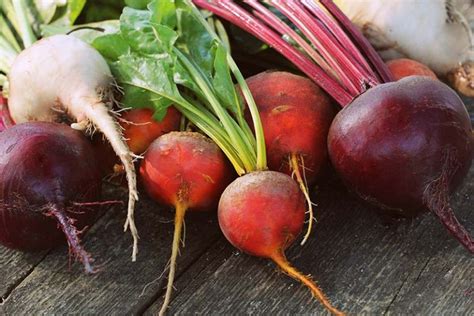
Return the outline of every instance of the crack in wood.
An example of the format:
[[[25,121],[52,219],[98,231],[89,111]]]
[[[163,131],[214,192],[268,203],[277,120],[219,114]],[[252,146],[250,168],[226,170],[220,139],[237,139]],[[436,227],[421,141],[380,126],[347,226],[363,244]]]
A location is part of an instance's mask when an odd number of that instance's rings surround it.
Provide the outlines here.
[[[386,308],[383,313],[383,315],[387,315],[394,302],[395,302],[399,295],[402,289],[405,285],[410,277],[410,273],[403,281],[399,288],[397,290],[394,296]]]
[[[27,270],[24,276],[20,278],[14,283],[6,289],[5,293],[1,298],[0,307],[5,305],[16,288],[18,288],[33,272],[47,257],[56,247],[46,250],[46,251],[40,260],[39,260]],[[92,231],[93,231],[100,221],[105,215],[108,212],[114,210],[114,207],[109,208],[109,209],[102,212],[98,215],[97,220],[93,223],[88,231],[83,235],[85,236]]]

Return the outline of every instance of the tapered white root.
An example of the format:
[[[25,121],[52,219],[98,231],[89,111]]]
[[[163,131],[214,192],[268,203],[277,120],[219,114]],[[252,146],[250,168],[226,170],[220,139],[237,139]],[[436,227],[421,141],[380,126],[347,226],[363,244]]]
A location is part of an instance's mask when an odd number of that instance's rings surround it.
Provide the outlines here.
[[[167,288],[164,301],[159,313],[159,316],[163,316],[168,308],[171,298],[176,270],[177,257],[179,253],[179,248],[182,232],[184,221],[184,217],[186,210],[186,206],[179,202],[176,206],[175,223],[175,227],[172,245],[172,252],[170,260],[169,269],[169,273],[168,277]]]
[[[125,232],[130,226],[133,242],[132,261],[136,261],[136,257],[138,252],[138,233],[134,219],[134,212],[135,204],[138,199],[135,168],[133,162],[133,157],[131,152],[123,139],[120,128],[113,118],[110,114],[108,109],[102,102],[90,105],[84,105],[82,108],[88,120],[100,130],[108,140],[112,147],[124,166],[128,183],[129,195],[127,215],[127,219],[124,226]]]

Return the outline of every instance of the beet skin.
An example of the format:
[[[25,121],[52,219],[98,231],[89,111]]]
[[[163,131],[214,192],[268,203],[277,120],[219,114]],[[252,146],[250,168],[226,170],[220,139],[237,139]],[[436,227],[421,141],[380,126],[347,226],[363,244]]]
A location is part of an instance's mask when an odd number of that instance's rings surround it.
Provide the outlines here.
[[[346,184],[362,198],[391,212],[403,216],[413,216],[428,209],[438,215],[445,226],[460,242],[472,252],[474,248],[471,237],[455,218],[448,204],[448,195],[459,186],[469,170],[473,155],[473,137],[471,123],[464,104],[456,93],[441,82],[423,77],[408,77],[397,82],[380,85],[371,89],[357,98],[337,115],[330,129],[328,141],[330,158],[335,168]]]

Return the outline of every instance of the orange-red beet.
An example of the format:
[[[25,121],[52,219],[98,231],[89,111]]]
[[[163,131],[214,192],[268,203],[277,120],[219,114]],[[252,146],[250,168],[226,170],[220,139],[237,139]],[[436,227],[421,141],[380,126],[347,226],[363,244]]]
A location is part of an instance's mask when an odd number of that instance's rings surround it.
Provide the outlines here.
[[[175,207],[176,211],[175,220],[175,230],[173,240],[167,289],[165,299],[159,315],[163,315],[170,301],[176,267],[176,264],[185,212],[189,208],[193,210],[210,210],[216,206],[220,195],[232,178],[232,170],[224,155],[216,144],[206,137],[198,133],[184,132],[171,132],[156,139],[150,146],[141,164],[140,173],[144,185],[150,196],[161,203]]]
[[[273,171],[262,171],[251,173],[238,178],[229,185],[221,196],[218,210],[219,224],[226,238],[237,248],[249,254],[261,257],[272,258],[276,255],[280,255],[295,239],[301,231],[304,223],[306,207],[304,198],[296,183],[288,176],[282,173]]]
[[[267,152],[268,165],[271,170],[280,171],[289,175],[294,176],[306,198],[309,216],[307,233],[303,239],[302,244],[309,238],[313,223],[313,208],[307,186],[315,181],[320,170],[328,161],[327,144],[327,137],[330,125],[335,115],[335,111],[332,107],[330,98],[317,86],[307,78],[286,72],[264,72],[247,79],[247,83],[258,108],[263,127]],[[251,125],[251,119],[248,114],[247,119]]]
[[[140,174],[147,191],[152,198],[166,205],[175,206],[179,203],[184,203],[187,207],[197,210],[209,210],[216,206],[220,195],[231,179],[230,171],[231,169],[223,153],[210,139],[198,133],[184,132],[171,132],[160,137],[151,144],[141,164]]]
[[[123,121],[120,123],[124,130],[123,134],[131,151],[136,154],[141,154],[146,151],[151,142],[160,136],[169,132],[179,130],[181,115],[174,107],[169,107],[165,116],[162,121],[157,121],[153,119],[153,111],[149,109],[134,109],[126,112],[122,115]]]
[[[271,170],[280,171],[291,175],[293,171],[289,163],[290,156],[294,154],[302,158],[305,168],[304,172],[308,183],[314,182],[319,171],[328,159],[327,148],[327,137],[330,125],[335,115],[335,111],[332,106],[330,98],[318,87],[310,79],[286,72],[263,72],[247,79],[247,83],[258,107],[264,131],[267,150],[268,165]]]
[[[405,77],[417,75],[418,76],[424,76],[429,77],[433,79],[437,79],[436,74],[427,66],[417,61],[411,59],[403,58],[399,58],[401,59],[396,59],[388,61],[387,65],[393,76],[394,80],[398,80]]]
[[[239,177],[228,186],[222,195],[219,203],[218,212],[219,224],[224,234],[231,244],[237,248],[249,254],[273,260],[278,266],[290,276],[307,286],[328,310],[335,314],[341,315],[341,312],[334,308],[314,282],[291,266],[285,256],[284,252],[294,241],[303,228],[306,206],[304,197],[297,184],[292,178],[285,174],[273,171],[257,171]]]

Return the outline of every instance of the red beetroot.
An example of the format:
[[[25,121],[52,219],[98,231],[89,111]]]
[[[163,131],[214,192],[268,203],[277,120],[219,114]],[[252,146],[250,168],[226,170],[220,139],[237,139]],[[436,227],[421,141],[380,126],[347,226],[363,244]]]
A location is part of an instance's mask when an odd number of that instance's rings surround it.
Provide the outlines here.
[[[148,148],[152,141],[160,136],[172,131],[179,130],[180,125],[181,115],[174,107],[169,107],[162,121],[156,121],[153,117],[153,111],[145,108],[141,109],[133,109],[123,113],[121,119],[120,124],[123,130],[123,134],[128,146],[133,153],[137,155],[143,154]],[[118,160],[115,153],[109,143],[103,140],[103,136],[99,135],[93,138],[93,143],[96,150],[103,173],[111,179],[119,181],[114,181],[126,186],[125,177],[124,179],[125,170]]]
[[[309,217],[307,233],[303,239],[302,244],[309,238],[313,221],[313,208],[307,186],[315,181],[320,170],[327,162],[327,137],[330,125],[335,114],[328,96],[309,79],[286,72],[264,72],[247,79],[247,83],[258,108],[264,131],[267,153],[268,165],[271,170],[281,171],[295,178],[304,194],[307,201]],[[252,121],[248,116],[249,125]]]
[[[63,241],[65,236],[69,246],[70,252],[84,264],[87,273],[94,272],[89,254],[81,247],[79,237],[81,231],[95,220],[96,211],[92,206],[98,202],[101,191],[101,179],[99,170],[91,145],[83,135],[67,126],[56,123],[33,122],[16,125],[0,133],[0,228],[0,242],[7,247],[24,250],[40,250],[52,247]]]
[[[305,199],[297,184],[288,175],[273,171],[257,171],[245,175],[238,178],[227,187],[220,199],[218,211],[219,224],[226,238],[237,248],[249,254],[273,260],[279,267],[291,277],[307,286],[315,297],[319,299],[324,306],[334,314],[341,315],[342,313],[332,306],[322,292],[312,280],[293,268],[286,258],[284,252],[294,241],[303,228],[305,214]]]
[[[264,130],[267,153],[268,165],[271,170],[281,171],[290,175],[296,170],[289,161],[294,158],[300,165],[299,171],[305,175],[306,181],[310,184],[314,182],[318,173],[327,160],[327,135],[335,112],[327,95],[309,79],[286,72],[263,72],[246,80],[258,107]],[[300,167],[304,164],[304,168]]]
[[[388,61],[387,64],[388,68],[391,72],[395,81],[405,77],[412,76],[425,76],[433,79],[437,79],[436,74],[427,66],[417,61],[405,58],[399,58],[401,59],[396,59]]]
[[[123,119],[120,124],[124,130],[123,134],[131,151],[139,155],[146,151],[151,142],[160,136],[172,131],[176,131],[179,130],[181,115],[174,107],[168,107],[167,112],[162,121],[153,120],[153,111],[149,109],[134,109],[123,113],[122,118]]]
[[[355,191],[364,199],[399,215],[411,216],[428,209],[438,216],[442,223],[470,252],[474,252],[474,242],[464,227],[460,225],[448,203],[448,196],[461,182],[468,172],[472,160],[474,143],[471,123],[466,110],[459,96],[447,86],[438,81],[421,77],[409,77],[394,83],[383,84],[371,89],[359,97],[336,116],[329,133],[329,153],[334,166],[347,185]]]
[[[151,197],[163,204],[175,207],[176,212],[175,219],[175,226],[168,283],[166,296],[160,314],[164,314],[169,303],[172,291],[181,234],[185,213],[188,210],[200,211],[211,210],[216,207],[220,195],[232,177],[231,168],[219,147],[208,138],[198,133],[184,132],[171,132],[156,139],[150,146],[141,164],[140,173],[145,188]]]

